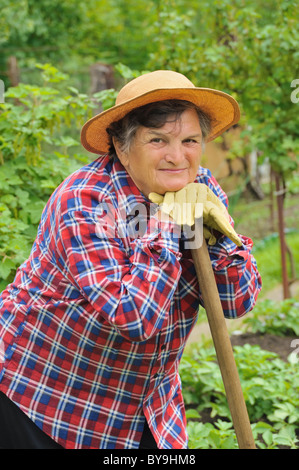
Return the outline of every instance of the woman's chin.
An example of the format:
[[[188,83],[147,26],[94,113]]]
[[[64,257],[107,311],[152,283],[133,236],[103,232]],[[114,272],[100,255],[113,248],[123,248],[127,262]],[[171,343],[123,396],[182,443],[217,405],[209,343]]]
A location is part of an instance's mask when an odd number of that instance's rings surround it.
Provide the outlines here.
[[[164,194],[167,192],[176,192],[184,188],[188,183],[189,182],[183,181],[185,182],[179,181],[181,182],[172,182],[164,186],[162,190],[163,192],[158,193],[160,194]]]

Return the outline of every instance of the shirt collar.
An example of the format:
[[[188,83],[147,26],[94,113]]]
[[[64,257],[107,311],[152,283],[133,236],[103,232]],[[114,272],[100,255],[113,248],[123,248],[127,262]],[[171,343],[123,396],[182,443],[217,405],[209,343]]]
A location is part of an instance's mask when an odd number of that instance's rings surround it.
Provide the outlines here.
[[[111,170],[110,175],[112,183],[115,189],[118,201],[118,205],[121,210],[124,210],[127,216],[134,214],[137,208],[141,204],[148,208],[149,208],[151,203],[149,199],[140,191],[128,173],[119,160],[115,157],[113,161]]]

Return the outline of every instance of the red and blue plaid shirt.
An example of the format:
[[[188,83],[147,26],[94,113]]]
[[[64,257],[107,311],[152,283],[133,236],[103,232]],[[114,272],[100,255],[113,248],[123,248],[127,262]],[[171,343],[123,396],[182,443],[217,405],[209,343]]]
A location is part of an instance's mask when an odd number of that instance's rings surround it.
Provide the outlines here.
[[[121,206],[135,226],[134,212],[141,204],[148,208],[150,203],[139,191],[120,163],[105,156],[99,158],[70,176],[53,193],[43,212],[36,239],[29,257],[19,268],[14,281],[0,294],[0,337],[2,354],[0,366],[0,389],[24,411],[36,425],[65,448],[97,449],[138,448],[146,419],[160,449],[179,449],[187,447],[186,420],[178,367],[188,337],[197,319],[197,312],[201,298],[191,254],[180,249],[180,241],[173,230],[168,232],[151,216],[149,224],[157,223],[154,228],[137,237],[122,229],[123,219],[117,216]],[[225,315],[228,319],[240,316],[252,309],[261,286],[261,280],[251,253],[252,241],[242,235],[243,247],[238,247],[222,235],[214,246],[208,246]],[[209,171],[200,167],[197,181],[207,184],[227,206],[227,198]]]

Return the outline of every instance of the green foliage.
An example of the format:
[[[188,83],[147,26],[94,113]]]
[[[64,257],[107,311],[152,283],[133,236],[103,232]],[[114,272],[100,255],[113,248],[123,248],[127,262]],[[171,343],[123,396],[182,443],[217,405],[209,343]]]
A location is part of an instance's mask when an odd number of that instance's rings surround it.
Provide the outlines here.
[[[0,28],[4,33],[0,38],[0,44],[8,45],[11,49],[14,46],[22,51],[20,45],[27,46],[22,54],[26,54],[29,48],[37,47],[41,49],[46,48],[45,58],[49,54],[49,50],[55,50],[56,57],[65,52],[66,47],[70,49],[72,45],[72,36],[75,34],[78,40],[80,35],[80,30],[79,26],[84,24],[85,7],[74,0],[13,0],[2,0],[1,11]],[[65,46],[61,48],[58,46]]]
[[[287,0],[269,2],[242,0],[220,2],[215,0],[200,2],[200,6],[188,1],[188,9],[181,9],[185,2],[178,2],[179,6],[174,7],[173,1],[164,2],[164,7],[160,9],[157,40],[159,46],[151,57],[150,65],[157,68],[161,67],[172,68],[185,73],[198,84],[227,91],[235,96],[239,102],[245,116],[242,140],[246,140],[251,149],[258,149],[261,153],[261,160],[268,158],[273,168],[287,178],[298,166],[298,126],[296,126],[298,107],[291,99],[291,83],[296,77],[296,70],[294,64],[298,63],[299,52],[299,33],[295,21],[298,3]]]
[[[238,448],[237,440],[232,427],[232,423],[218,419],[214,424],[191,421],[188,423],[189,445],[189,449],[233,449]]]
[[[276,449],[283,445],[292,448],[297,448],[298,442],[296,435],[299,425],[299,386],[298,365],[297,361],[284,362],[274,353],[262,350],[259,346],[252,346],[248,345],[234,347],[234,354],[254,436],[258,448]],[[231,420],[220,372],[216,359],[214,348],[206,348],[201,345],[194,345],[182,358],[180,369],[184,398],[187,408],[189,443],[189,448],[237,448],[237,443]],[[213,422],[200,422],[202,412],[209,413]]]
[[[50,195],[65,177],[89,159],[85,154],[76,153],[75,149],[79,147],[79,130],[85,119],[91,115],[93,105],[90,99],[73,88],[55,89],[52,84],[62,85],[68,78],[49,64],[37,66],[41,70],[44,86],[39,86],[21,84],[6,91],[6,104],[0,105],[0,265],[0,291],[12,280],[16,269],[28,255],[35,237],[42,210]],[[71,136],[73,126],[77,129],[76,139]]]
[[[298,127],[296,123],[298,105],[290,98],[293,92],[292,83],[297,77],[296,65],[299,57],[299,34],[296,22],[296,14],[298,10],[298,0],[272,0],[268,2],[261,0],[207,1],[187,0],[141,0],[137,2],[130,0],[91,0],[79,3],[74,0],[16,0],[4,0],[0,22],[1,36],[0,41],[4,58],[14,53],[26,66],[32,59],[32,51],[41,61],[54,60],[66,70],[72,70],[74,74],[78,67],[87,68],[92,63],[100,61],[117,65],[120,60],[130,68],[151,70],[162,68],[173,69],[186,74],[200,86],[223,89],[236,97],[242,107],[243,142],[247,139],[247,150],[258,149],[261,153],[261,160],[268,158],[273,168],[288,178],[298,166]]]
[[[290,194],[299,194],[299,174],[294,174],[292,179],[288,182],[288,190]]]
[[[277,354],[262,349],[258,346],[252,346],[246,344],[242,346],[234,346],[234,354],[241,382],[244,397],[249,415],[255,441],[259,448],[276,449],[282,446],[293,449],[299,448],[298,432],[299,428],[299,394],[298,353],[289,354],[288,362],[282,361]],[[232,424],[219,368],[217,364],[215,349],[204,344],[194,345],[185,352],[180,365],[180,373],[182,381],[184,398],[187,406],[187,413],[189,440],[189,447],[198,449],[209,448],[234,448],[238,447]],[[293,334],[298,335],[298,303],[293,299],[288,299],[278,303],[267,300],[258,302],[252,313],[244,322],[253,332],[259,332],[263,334],[288,335]],[[210,415],[211,422],[204,422],[201,418],[202,413]]]
[[[286,299],[279,303],[267,299],[262,301],[258,301],[250,316],[244,319],[243,324],[253,333],[258,332],[265,334],[273,334],[279,336],[283,336],[292,335],[299,336],[299,302],[294,299]]]

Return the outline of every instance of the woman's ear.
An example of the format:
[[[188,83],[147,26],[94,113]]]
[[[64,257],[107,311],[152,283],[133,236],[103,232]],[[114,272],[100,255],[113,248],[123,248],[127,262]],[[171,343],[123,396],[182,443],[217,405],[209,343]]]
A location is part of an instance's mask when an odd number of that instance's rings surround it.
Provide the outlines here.
[[[117,156],[122,164],[125,168],[128,166],[128,157],[127,153],[122,150],[119,141],[114,137],[112,138],[113,142],[113,143]]]

